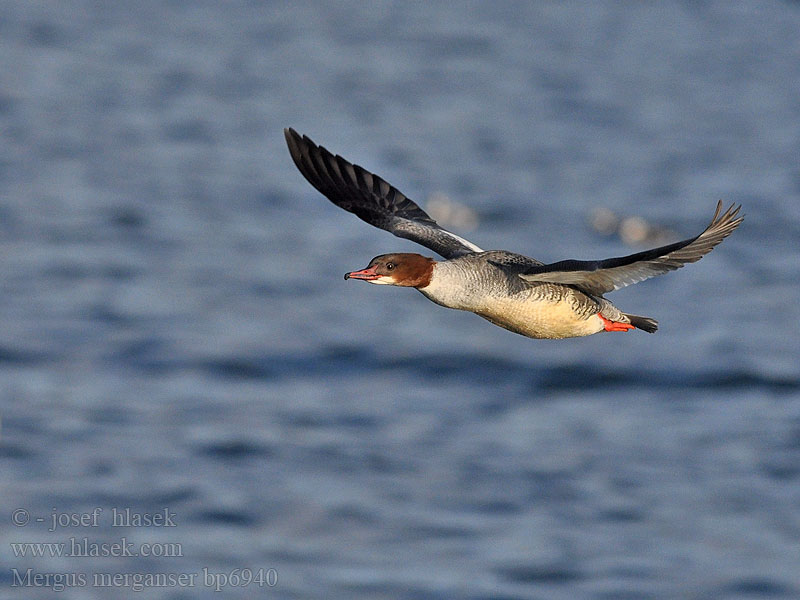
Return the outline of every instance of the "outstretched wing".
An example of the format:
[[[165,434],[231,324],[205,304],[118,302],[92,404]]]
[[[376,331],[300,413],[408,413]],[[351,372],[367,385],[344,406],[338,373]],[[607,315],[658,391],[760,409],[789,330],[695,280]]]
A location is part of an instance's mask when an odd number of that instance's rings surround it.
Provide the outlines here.
[[[540,266],[532,266],[521,273],[520,277],[528,281],[561,283],[573,285],[593,295],[601,295],[644,280],[679,268],[688,263],[696,262],[710,251],[734,230],[742,221],[744,217],[737,217],[742,206],[735,207],[731,205],[721,216],[722,201],[719,201],[711,224],[699,235],[690,239],[623,257],[594,261],[567,260]]]
[[[381,178],[316,144],[306,136],[301,136],[291,128],[286,128],[284,132],[292,159],[305,178],[320,192],[336,205],[354,214],[368,223],[395,235],[421,244],[448,259],[469,253],[482,251],[478,246],[442,228],[414,202]]]

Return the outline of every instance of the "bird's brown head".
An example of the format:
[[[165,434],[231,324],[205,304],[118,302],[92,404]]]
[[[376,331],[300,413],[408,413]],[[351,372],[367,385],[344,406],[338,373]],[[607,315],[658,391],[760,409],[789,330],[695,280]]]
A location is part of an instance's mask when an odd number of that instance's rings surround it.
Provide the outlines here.
[[[375,284],[381,284],[420,288],[429,285],[433,272],[434,260],[415,253],[394,253],[381,255],[372,259],[367,267],[358,271],[349,272],[344,275],[344,279],[360,279]]]

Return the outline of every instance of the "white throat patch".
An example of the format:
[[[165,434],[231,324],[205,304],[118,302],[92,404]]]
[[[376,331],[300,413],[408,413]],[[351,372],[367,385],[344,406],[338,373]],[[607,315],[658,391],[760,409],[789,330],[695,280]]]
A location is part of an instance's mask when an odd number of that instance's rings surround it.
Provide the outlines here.
[[[394,285],[395,283],[394,279],[388,276],[382,276],[378,278],[368,282],[372,284],[383,285]]]

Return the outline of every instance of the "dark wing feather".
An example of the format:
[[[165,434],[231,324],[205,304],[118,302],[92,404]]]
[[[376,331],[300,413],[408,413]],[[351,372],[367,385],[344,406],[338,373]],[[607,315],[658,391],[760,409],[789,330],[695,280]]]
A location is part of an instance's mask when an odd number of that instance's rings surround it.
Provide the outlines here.
[[[501,268],[504,272],[514,275],[519,275],[528,271],[528,269],[539,267],[544,265],[544,263],[530,257],[506,251],[489,251],[484,253],[484,257],[489,263]]]
[[[519,276],[528,281],[543,281],[573,285],[591,294],[601,295],[644,280],[679,268],[688,263],[696,262],[710,251],[734,230],[742,221],[744,217],[737,217],[741,207],[730,206],[720,217],[722,205],[720,200],[710,224],[700,235],[683,241],[626,256],[597,261],[566,260],[546,265],[530,267]]]
[[[449,259],[469,253],[482,251],[479,247],[442,228],[414,202],[381,178],[316,144],[306,136],[301,136],[289,127],[284,132],[291,156],[297,167],[309,183],[336,205],[354,214],[371,225],[390,232],[395,235],[418,243]]]

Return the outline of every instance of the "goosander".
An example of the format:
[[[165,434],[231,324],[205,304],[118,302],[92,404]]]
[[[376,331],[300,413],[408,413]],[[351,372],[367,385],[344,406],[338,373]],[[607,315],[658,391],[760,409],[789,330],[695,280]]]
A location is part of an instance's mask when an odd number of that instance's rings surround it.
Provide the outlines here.
[[[731,206],[721,214],[722,202],[718,202],[711,224],[701,233],[693,238],[626,256],[596,261],[566,260],[547,264],[520,254],[499,250],[487,251],[441,227],[414,202],[380,177],[315,144],[312,140],[288,127],[284,133],[293,162],[310,184],[336,205],[374,226],[427,247],[446,259],[441,261],[414,253],[394,253],[375,256],[366,268],[346,273],[343,278],[363,280],[371,283],[415,288],[430,300],[445,307],[473,312],[494,324],[527,337],[553,339],[585,336],[604,331],[625,331],[636,328],[652,334],[659,325],[652,318],[623,313],[603,296],[607,293],[698,261],[733,231],[743,220],[737,216],[742,206]]]

